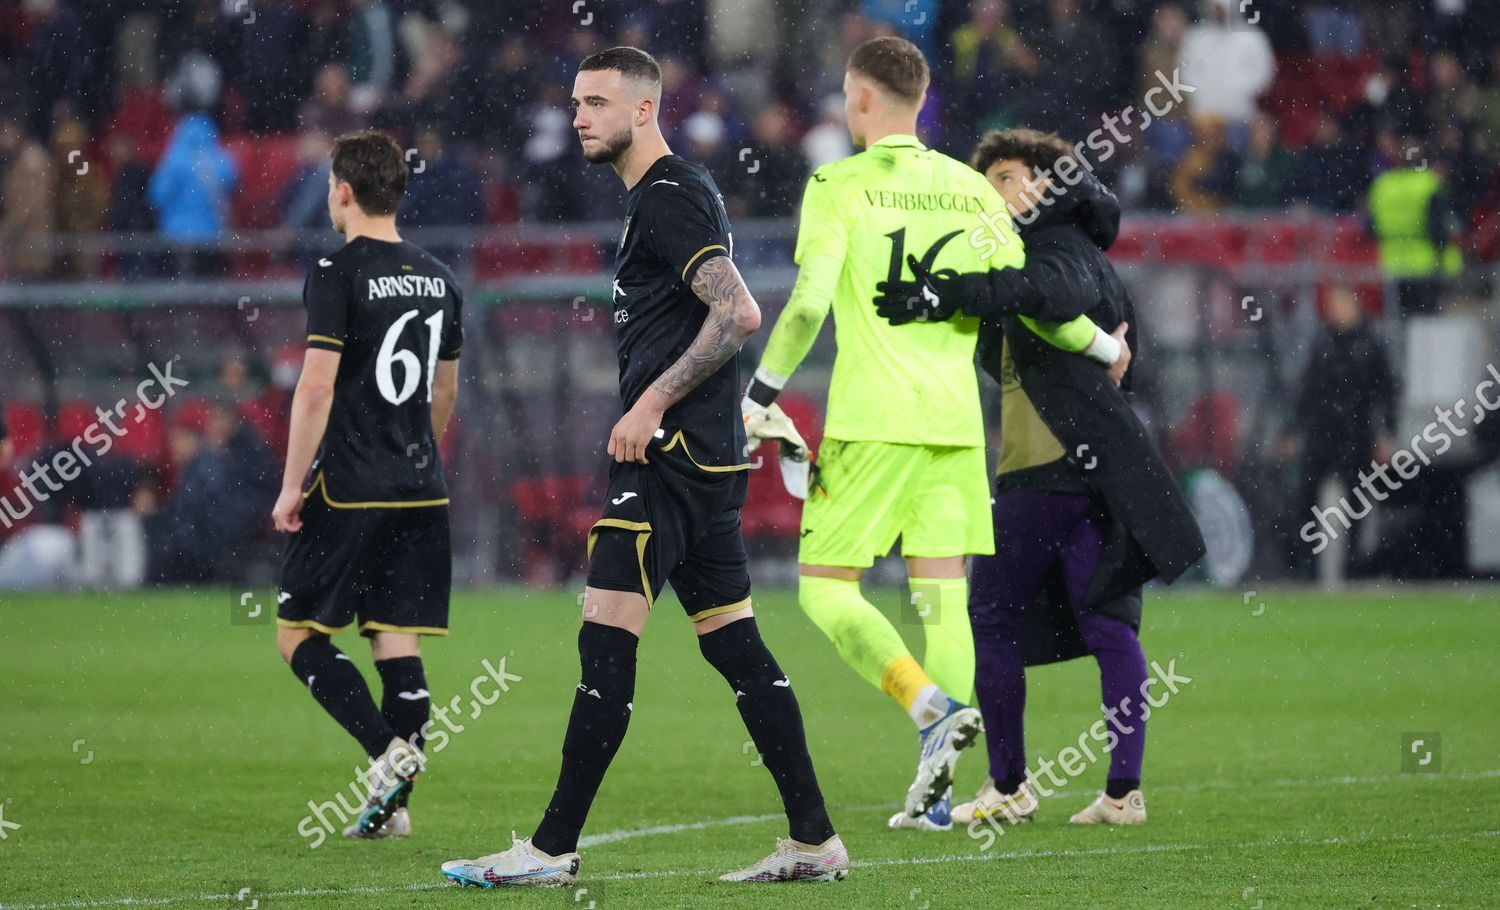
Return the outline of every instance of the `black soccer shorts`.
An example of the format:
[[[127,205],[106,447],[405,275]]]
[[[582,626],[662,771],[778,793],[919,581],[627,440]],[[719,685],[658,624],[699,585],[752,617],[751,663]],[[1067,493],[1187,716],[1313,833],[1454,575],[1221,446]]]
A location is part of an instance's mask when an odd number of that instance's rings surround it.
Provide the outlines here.
[[[284,627],[314,629],[329,635],[344,630],[358,620],[361,635],[384,631],[446,636],[451,588],[451,548],[447,505],[400,508],[340,508],[330,505],[317,490],[305,500],[301,515],[305,526],[291,537],[284,559],[278,609],[278,624]]]
[[[593,588],[641,593],[650,606],[669,581],[688,615],[696,622],[750,605],[750,580],[739,515],[748,491],[748,470],[706,470],[694,463],[683,446],[667,452],[654,443],[646,454],[650,464],[612,463],[603,516],[590,530],[588,541],[589,566],[587,584]]]

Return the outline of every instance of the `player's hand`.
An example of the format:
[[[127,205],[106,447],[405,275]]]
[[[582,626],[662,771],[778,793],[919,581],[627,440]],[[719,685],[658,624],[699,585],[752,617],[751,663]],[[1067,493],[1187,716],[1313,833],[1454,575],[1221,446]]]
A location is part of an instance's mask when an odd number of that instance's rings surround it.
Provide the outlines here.
[[[1122,322],[1112,334],[1121,347],[1120,357],[1108,369],[1109,376],[1116,386],[1120,386],[1131,362],[1132,353],[1125,336],[1129,326],[1128,322]]]
[[[616,424],[612,430],[606,451],[618,462],[649,463],[646,457],[647,448],[660,427],[663,413],[645,404],[644,396]]]
[[[9,468],[13,461],[15,452],[14,441],[8,437],[0,441],[0,470],[4,470]]]
[[[272,511],[273,524],[278,532],[293,533],[300,531],[304,525],[299,515],[304,499],[301,487],[283,488]]]
[[[941,275],[928,270],[914,256],[908,256],[908,266],[915,277],[915,281],[882,281],[875,286],[878,294],[874,301],[879,315],[895,326],[914,322],[945,321],[960,310],[963,300],[962,289],[954,283],[957,276],[950,272]]]
[[[775,440],[780,443],[782,454],[794,461],[806,461],[810,456],[810,450],[790,418],[776,403],[766,407],[756,405],[759,410],[752,419],[751,412],[746,412],[745,423],[749,453],[755,451],[762,441]]]
[[[747,454],[756,451],[765,437],[761,434],[769,418],[769,410],[767,406],[757,403],[747,395],[741,399],[742,416],[747,442]]]

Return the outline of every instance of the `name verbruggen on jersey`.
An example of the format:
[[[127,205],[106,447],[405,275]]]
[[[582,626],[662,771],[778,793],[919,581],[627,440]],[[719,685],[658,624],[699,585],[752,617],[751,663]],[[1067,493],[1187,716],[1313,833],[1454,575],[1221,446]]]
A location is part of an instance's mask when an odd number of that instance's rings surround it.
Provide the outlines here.
[[[415,275],[401,275],[399,276],[385,276],[369,279],[368,298],[373,299],[391,297],[408,297],[417,296],[437,298],[446,297],[448,290],[444,278]]]
[[[877,207],[904,210],[937,211],[954,211],[968,213],[982,212],[984,208],[982,201],[976,196],[951,193],[929,193],[865,190],[864,194],[869,205]]]

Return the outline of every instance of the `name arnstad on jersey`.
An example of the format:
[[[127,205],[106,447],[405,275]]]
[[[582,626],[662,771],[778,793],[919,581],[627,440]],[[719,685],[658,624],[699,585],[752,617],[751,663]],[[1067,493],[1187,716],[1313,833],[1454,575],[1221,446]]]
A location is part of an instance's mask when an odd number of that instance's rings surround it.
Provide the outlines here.
[[[373,299],[391,297],[403,297],[422,296],[436,298],[441,298],[447,295],[446,281],[442,278],[414,275],[371,277],[368,282],[368,298]]]

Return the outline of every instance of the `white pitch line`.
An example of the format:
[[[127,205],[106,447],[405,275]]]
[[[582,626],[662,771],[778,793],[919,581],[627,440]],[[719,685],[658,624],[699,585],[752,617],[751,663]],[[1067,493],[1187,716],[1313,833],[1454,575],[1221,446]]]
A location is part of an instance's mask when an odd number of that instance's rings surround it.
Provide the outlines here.
[[[897,857],[880,860],[857,860],[852,863],[853,868],[878,868],[1041,859],[1060,859],[1222,850],[1237,850],[1316,846],[1351,846],[1384,843],[1449,841],[1500,837],[1500,830],[1462,833],[1441,833],[1422,835],[1401,834],[1357,837],[1332,837],[1291,840],[1280,838],[1262,841],[1213,844],[1165,844],[1080,850],[1024,850],[995,853],[952,854],[924,857]],[[236,899],[238,894],[226,893],[152,898],[128,898],[18,905],[0,905],[0,910],[86,910],[90,908],[129,906],[158,906],[187,902],[213,903]],[[401,887],[304,888],[250,895],[257,898],[276,899],[318,896],[410,893],[449,888],[449,884],[423,883]],[[686,877],[708,878],[715,875],[716,870],[655,870],[638,872],[614,873],[588,877],[593,881],[626,881]]]
[[[1226,791],[1275,787],[1373,785],[1398,782],[1423,777],[1438,781],[1480,780],[1500,778],[1500,769],[1442,775],[1420,775],[1410,774],[1375,776],[1344,776],[1316,779],[1283,779],[1257,783],[1223,782],[1151,787],[1152,793]],[[579,842],[580,849],[652,836],[669,835],[715,828],[774,822],[785,818],[782,813],[733,817],[695,822],[658,825],[633,829],[623,829],[582,837]],[[836,807],[841,813],[892,812],[898,808],[896,802]],[[1098,791],[1055,790],[1045,799],[1094,794]]]
[[[1341,846],[1376,843],[1432,841],[1500,837],[1500,829],[1468,833],[1416,835],[1404,834],[1363,837],[1334,837],[1293,840],[1278,839],[1234,844],[1166,844],[1074,850],[1026,850],[853,861],[853,868],[876,868],[1009,860],[1075,858],[1226,849],[1250,849],[1313,846]],[[1186,792],[1208,790],[1233,790],[1266,787],[1368,785],[1423,778],[1439,781],[1478,780],[1500,778],[1500,769],[1450,774],[1428,775],[1344,776],[1319,779],[1287,779],[1257,783],[1218,783],[1154,787],[1152,792]],[[238,898],[237,892],[145,898],[133,897],[24,904],[0,904],[0,910],[86,910],[109,907],[150,907],[186,903],[215,903]],[[778,821],[783,814],[746,816],[607,832],[580,839],[580,847],[617,842],[647,836]],[[272,893],[252,893],[252,897],[271,899],[356,894],[372,895],[417,892],[452,887],[445,883],[432,882],[399,887],[302,888]],[[715,870],[655,870],[651,871],[610,873],[588,877],[595,881],[626,881],[681,877],[714,877]],[[842,807],[841,812],[889,811],[889,804]],[[1070,791],[1056,791],[1053,797],[1070,795]]]

